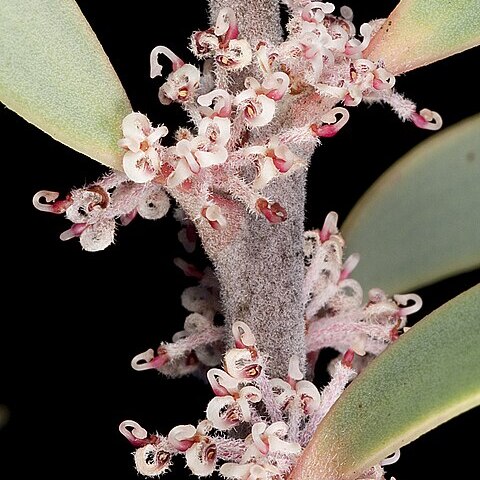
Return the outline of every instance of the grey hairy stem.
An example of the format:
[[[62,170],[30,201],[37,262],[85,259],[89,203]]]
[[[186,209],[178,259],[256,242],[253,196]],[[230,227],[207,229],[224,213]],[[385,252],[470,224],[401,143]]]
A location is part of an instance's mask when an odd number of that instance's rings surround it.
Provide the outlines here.
[[[266,189],[265,194],[274,201],[278,200],[287,211],[289,217],[284,223],[275,225],[269,223],[262,217],[248,216],[234,241],[215,255],[214,261],[220,284],[227,328],[235,321],[240,320],[248,324],[256,336],[260,348],[268,357],[269,375],[286,375],[290,356],[297,354],[303,363],[305,356],[305,327],[303,315],[303,280],[304,276],[303,257],[304,210],[305,198],[305,171],[300,171],[289,177],[275,181]],[[279,0],[209,0],[210,5],[211,23],[215,22],[219,9],[228,6],[232,7],[237,15],[241,38],[247,38],[254,47],[259,39],[267,39],[273,43],[282,42]]]

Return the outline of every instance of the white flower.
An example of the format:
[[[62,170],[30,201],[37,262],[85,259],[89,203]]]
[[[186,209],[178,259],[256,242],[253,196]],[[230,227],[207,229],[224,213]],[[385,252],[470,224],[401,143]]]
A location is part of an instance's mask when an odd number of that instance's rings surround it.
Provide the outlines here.
[[[224,358],[225,369],[227,373],[236,379],[251,380],[258,377],[262,371],[262,367],[258,352],[255,346],[255,338],[249,327],[244,322],[238,321],[233,323],[232,330],[235,341],[236,348],[228,350]]]
[[[237,107],[237,110],[242,112],[243,117],[246,123],[252,127],[262,127],[270,122],[275,114],[275,102],[281,100],[287,91],[290,81],[288,75],[283,72],[276,72],[267,76],[262,84],[252,76],[245,79],[245,86],[247,89],[239,93],[235,98],[234,103]]]
[[[320,394],[317,388],[313,383],[303,379],[303,375],[299,368],[299,360],[297,356],[294,356],[290,359],[288,375],[288,382],[277,378],[270,381],[278,404],[280,408],[285,409],[295,406],[294,399],[296,397],[305,415],[311,415],[320,407]]]
[[[324,19],[326,14],[330,14],[334,11],[335,7],[332,3],[318,2],[310,2],[302,9],[301,17],[304,22],[304,28],[311,30],[308,24],[313,24],[314,26],[323,24]]]
[[[263,455],[267,455],[270,453],[281,453],[289,455],[298,455],[301,451],[301,447],[298,443],[285,441],[281,439],[286,436],[288,432],[288,425],[282,421],[277,421],[268,426],[265,422],[257,422],[252,427],[252,431],[250,438],[255,449]],[[247,449],[246,458],[250,453]]]
[[[171,464],[171,454],[164,449],[161,445],[149,444],[136,450],[134,456],[135,465],[139,474],[149,477],[156,477],[168,470]]]
[[[229,119],[216,116],[217,117],[211,118],[206,117],[202,119],[199,125],[198,131],[200,136],[206,138],[213,144],[225,147],[230,139],[231,133],[231,123]]]
[[[60,235],[61,241],[66,241],[79,236],[80,243],[84,250],[91,252],[94,252],[103,250],[113,243],[114,239],[116,223],[114,219],[104,218],[92,224],[78,223],[73,224],[71,228]]]
[[[155,145],[161,138],[167,135],[168,129],[164,126],[153,128],[150,122],[146,116],[140,113],[133,112],[125,117],[122,123],[122,128],[124,137],[118,142],[119,146],[127,150],[123,158],[123,167],[126,174],[133,181],[139,183],[144,183],[153,179],[160,166],[160,159],[157,151]]]
[[[220,10],[218,14],[216,24],[214,28],[214,33],[220,40],[222,44],[228,44],[232,40],[237,38],[239,33],[238,26],[235,13],[233,9],[229,7],[225,7]]]
[[[258,146],[248,147],[244,150],[246,154],[260,155],[261,157],[258,163],[259,167],[257,175],[252,185],[255,190],[261,190],[274,178],[280,175],[288,172],[292,172],[304,164],[301,159],[294,154],[280,141],[278,137],[273,136],[265,147]]]
[[[239,389],[239,381],[235,379],[222,370],[213,368],[208,371],[207,376],[214,392],[217,396],[210,401],[207,408],[207,419],[212,422],[213,426],[220,430],[227,430],[232,428],[242,422],[248,422],[251,418],[251,413],[249,403],[258,403],[261,399],[261,393],[256,387],[250,386],[245,386]]]
[[[251,380],[258,377],[262,370],[262,366],[259,362],[256,350],[234,348],[229,350],[224,357],[225,368],[228,373],[236,379]]]
[[[219,41],[218,37],[214,34],[213,27],[205,31],[200,31],[194,32],[191,38],[191,48],[194,54],[200,59],[206,58],[214,54],[219,48]]]
[[[241,70],[250,64],[252,60],[252,50],[247,40],[244,39],[240,40],[234,39],[228,42],[228,46],[218,51],[216,56],[216,60],[219,65],[226,70],[233,71]]]
[[[373,30],[371,24],[365,23],[360,26],[360,33],[363,38],[362,42],[356,39],[351,39],[345,48],[345,54],[349,56],[359,55],[363,50],[365,50],[370,42],[372,35]]]
[[[190,64],[185,64],[177,70],[172,72],[167,78],[167,81],[159,88],[159,99],[162,104],[167,105],[173,102],[177,102],[184,103],[192,100],[200,81],[200,71],[194,66]]]
[[[219,206],[215,204],[209,204],[201,210],[201,214],[209,223],[213,229],[217,230],[221,230],[225,228],[227,224],[227,221],[221,210]]]
[[[198,136],[190,140],[182,139],[177,144],[175,148],[179,160],[174,171],[167,179],[167,186],[172,188],[178,186],[194,174],[198,174],[201,169],[222,164],[228,159],[228,150],[222,145],[217,143],[213,143],[210,139],[204,136]],[[213,125],[218,126],[221,141],[225,140],[225,132],[220,130],[220,126],[218,122]],[[206,131],[209,128],[204,123]]]
[[[335,136],[342,127],[348,122],[350,114],[345,108],[341,107],[335,107],[320,118],[322,125],[312,124],[310,128],[313,134],[318,137],[323,138],[329,138]],[[340,115],[340,119],[337,119],[337,115]]]
[[[220,89],[215,89],[208,93],[200,96],[197,98],[197,102],[202,106],[201,113],[207,117],[211,117],[212,118],[216,116],[225,118],[230,117],[232,106],[232,99],[230,94],[226,90]],[[213,109],[209,107],[216,98],[215,106]]]
[[[206,435],[211,427],[210,421],[203,420],[196,429],[193,425],[181,425],[173,428],[168,435],[168,440],[171,445],[180,452],[184,452],[187,465],[195,476],[208,476],[215,470],[217,454],[217,448],[212,438]]]
[[[237,107],[237,110],[241,112],[246,123],[252,127],[259,127],[267,125],[274,117],[276,105],[274,99],[270,98],[264,93],[262,87],[258,81],[252,77],[248,77],[245,81],[245,85],[247,89],[238,94],[235,98],[234,103]]]

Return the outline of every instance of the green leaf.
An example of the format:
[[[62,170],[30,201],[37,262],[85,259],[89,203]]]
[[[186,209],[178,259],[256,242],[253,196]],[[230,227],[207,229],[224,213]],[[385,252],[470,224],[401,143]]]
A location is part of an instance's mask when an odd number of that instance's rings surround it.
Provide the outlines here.
[[[476,0],[402,0],[391,14],[381,29],[373,39],[365,52],[366,57],[374,61],[382,59],[385,63],[387,70],[397,75],[442,59],[480,44],[480,2]]]
[[[0,100],[9,108],[59,141],[82,153],[111,167],[121,169],[122,152],[116,143],[121,136],[121,121],[131,110],[130,103],[118,78],[99,42],[74,0],[0,0]]]
[[[444,305],[426,317],[382,353],[346,390],[321,423],[289,480],[348,480],[353,479],[397,450],[440,424],[459,414],[480,404],[480,283]]]
[[[393,165],[366,193],[352,210],[342,227],[349,250],[361,253],[361,262],[353,274],[366,290],[376,286],[391,293],[404,292],[477,267],[480,263],[480,115],[476,115],[426,140]]]

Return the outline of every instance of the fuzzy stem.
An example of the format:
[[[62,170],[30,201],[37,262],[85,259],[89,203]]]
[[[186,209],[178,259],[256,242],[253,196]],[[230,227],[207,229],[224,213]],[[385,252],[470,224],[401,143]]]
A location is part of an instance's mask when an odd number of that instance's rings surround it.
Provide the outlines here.
[[[241,38],[245,38],[250,42],[252,46],[255,46],[257,41],[261,39],[270,41],[278,45],[282,40],[282,29],[280,21],[280,0],[209,0],[210,14],[211,23],[214,24],[220,9],[226,7],[231,7],[235,12],[239,26]]]
[[[269,198],[280,200],[288,213],[288,218],[283,224],[270,224],[262,217],[248,216],[236,238],[228,247],[219,253],[216,259],[216,271],[220,282],[227,332],[234,321],[241,320],[248,324],[254,333],[261,351],[268,356],[269,375],[283,377],[287,374],[290,357],[295,354],[301,359],[305,359],[305,327],[303,315],[303,251],[305,172],[298,172],[287,179],[282,179],[268,188],[266,192]]]

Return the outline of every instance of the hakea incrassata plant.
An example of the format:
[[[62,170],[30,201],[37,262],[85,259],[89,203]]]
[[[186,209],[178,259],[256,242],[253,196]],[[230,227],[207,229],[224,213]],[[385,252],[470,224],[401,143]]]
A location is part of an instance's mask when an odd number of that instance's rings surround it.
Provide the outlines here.
[[[315,147],[338,133],[349,119],[349,107],[377,102],[389,105],[401,120],[427,130],[438,130],[443,123],[437,112],[418,107],[395,90],[395,75],[415,67],[396,51],[387,62],[377,46],[388,34],[392,21],[376,20],[355,27],[351,8],[343,7],[336,11],[333,3],[302,0],[284,0],[290,14],[284,39],[277,0],[242,2],[210,0],[211,27],[192,33],[189,46],[197,61],[187,63],[166,46],[155,47],[150,54],[150,75],[154,82],[163,79],[157,96],[162,104],[180,103],[191,123],[172,132],[168,125],[155,126],[142,112],[130,112],[129,102],[120,92],[114,103],[117,112],[122,101],[125,112],[117,145],[122,149],[122,160],[93,144],[77,148],[117,169],[103,178],[62,198],[57,192],[39,191],[32,201],[39,210],[65,215],[73,225],[60,236],[62,240],[77,238],[86,251],[101,251],[114,242],[117,225],[127,225],[138,216],[158,220],[167,214],[172,197],[178,205],[175,216],[182,226],[178,236],[187,253],[194,252],[199,238],[215,268],[202,271],[182,258],[174,263],[199,283],[184,290],[182,304],[189,312],[182,331],[175,334],[172,341],[133,357],[134,370],[156,370],[170,377],[192,374],[207,378],[215,395],[206,408],[206,418],[196,425],[178,425],[166,436],[150,434],[134,421],[124,421],[119,428],[135,448],[134,460],[139,473],[151,477],[165,473],[175,455],[183,455],[193,475],[206,476],[217,470],[225,478],[251,480],[259,479],[316,478],[316,470],[306,465],[305,454],[321,442],[314,433],[332,417],[333,406],[349,382],[378,355],[407,331],[407,316],[421,309],[421,299],[415,294],[389,296],[380,289],[370,289],[365,303],[361,285],[350,277],[360,259],[356,253],[344,258],[345,243],[337,225],[337,214],[329,213],[321,229],[304,232],[305,174]],[[342,474],[341,467],[324,464],[318,478],[384,479],[383,466],[398,460],[398,441]],[[311,381],[319,352],[328,347],[340,355],[330,365],[331,382],[320,392]],[[476,44],[468,34],[459,46],[448,44],[440,55],[420,46],[417,66]],[[67,3],[48,0],[55,9],[65,8],[65,19],[71,14]],[[10,0],[5,9],[13,19],[18,9]],[[217,324],[219,315],[224,316],[224,325]],[[55,103],[48,98],[45,108]]]

